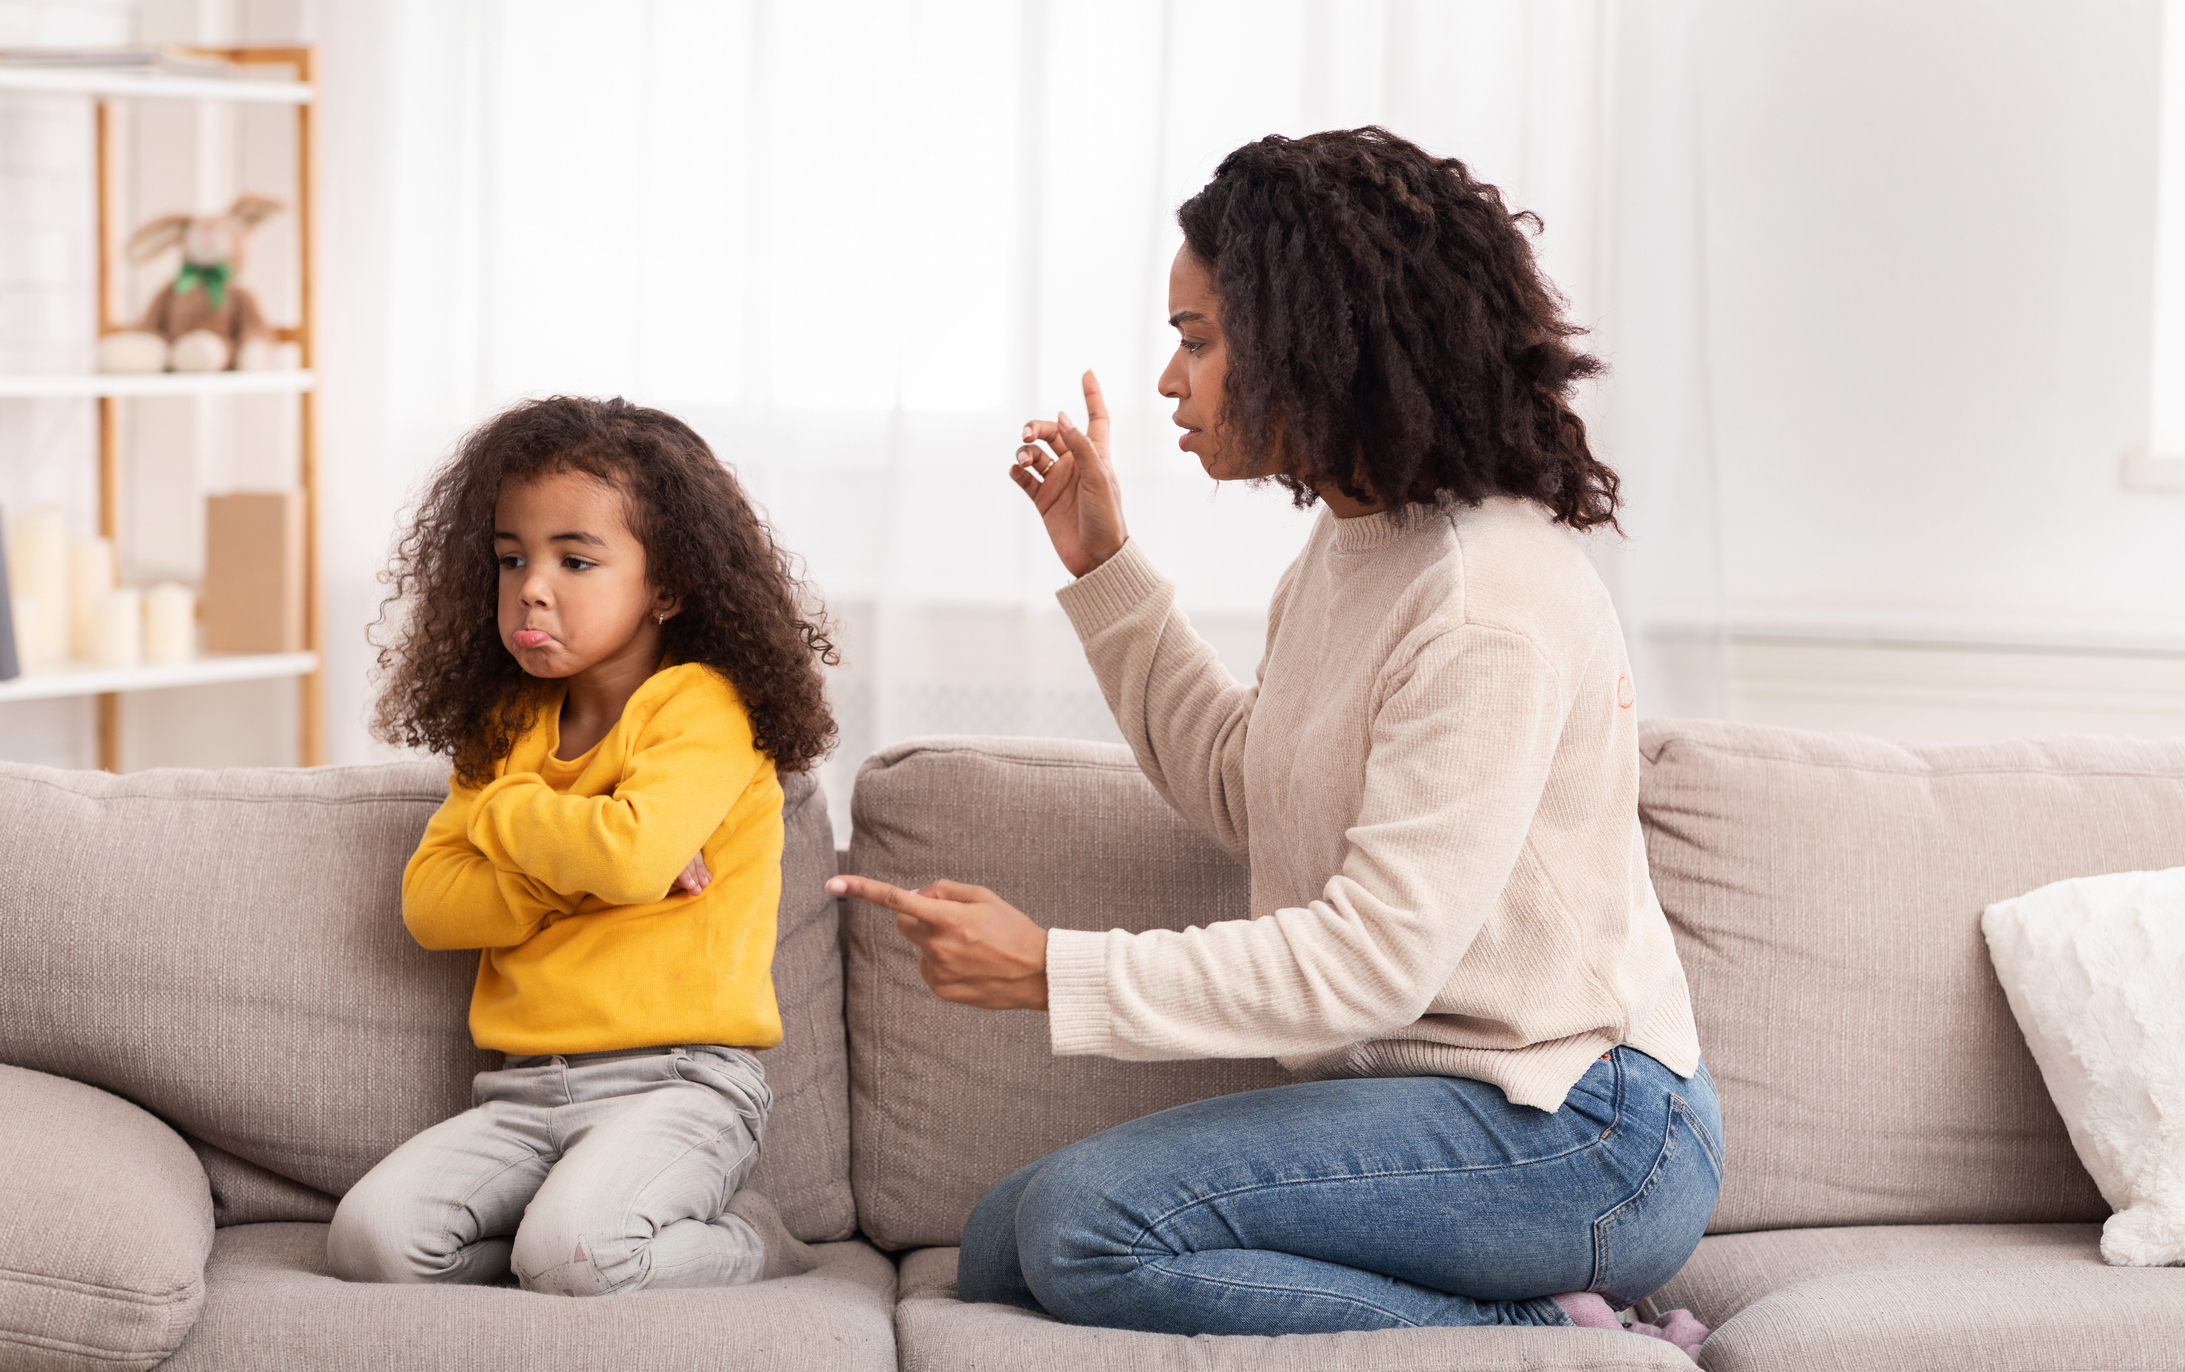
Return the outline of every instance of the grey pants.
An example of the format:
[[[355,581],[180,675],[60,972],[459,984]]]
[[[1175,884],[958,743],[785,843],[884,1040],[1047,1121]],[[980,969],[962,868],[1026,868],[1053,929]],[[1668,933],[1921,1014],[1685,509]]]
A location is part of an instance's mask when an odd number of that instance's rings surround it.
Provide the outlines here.
[[[598,1295],[643,1289],[732,1285],[759,1279],[765,1252],[756,1231],[725,1208],[756,1162],[772,1097],[757,1059],[741,1049],[698,1045],[567,1056],[510,1058],[503,1069],[474,1078],[474,1108],[410,1138],[371,1170],[341,1201],[328,1234],[328,1259],[333,1274],[350,1281],[496,1283],[512,1273],[527,1290],[568,1295]]]

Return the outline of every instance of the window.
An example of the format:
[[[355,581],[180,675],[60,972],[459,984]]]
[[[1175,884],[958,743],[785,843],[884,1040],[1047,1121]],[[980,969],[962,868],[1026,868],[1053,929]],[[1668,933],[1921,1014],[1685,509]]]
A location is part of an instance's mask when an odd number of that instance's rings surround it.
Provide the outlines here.
[[[2125,484],[2134,489],[2185,492],[2185,0],[2163,0],[2155,289],[2150,426],[2147,447],[2126,457]]]

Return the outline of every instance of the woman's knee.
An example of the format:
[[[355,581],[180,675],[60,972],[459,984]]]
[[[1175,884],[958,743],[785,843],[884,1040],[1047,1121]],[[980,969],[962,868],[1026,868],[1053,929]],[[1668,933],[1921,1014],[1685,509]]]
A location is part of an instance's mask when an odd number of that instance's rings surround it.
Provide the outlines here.
[[[1023,1189],[1016,1208],[1016,1248],[1024,1284],[1050,1314],[1069,1322],[1104,1322],[1099,1314],[1116,1296],[1116,1288],[1129,1282],[1148,1261],[1171,1255],[1098,1150],[1078,1145],[1054,1155]]]
[[[967,1218],[959,1248],[957,1290],[961,1301],[1011,1304],[1032,1309],[1038,1304],[1023,1282],[1017,1251],[1017,1211],[1024,1188],[1047,1160],[1043,1159],[1026,1166],[989,1189]]]

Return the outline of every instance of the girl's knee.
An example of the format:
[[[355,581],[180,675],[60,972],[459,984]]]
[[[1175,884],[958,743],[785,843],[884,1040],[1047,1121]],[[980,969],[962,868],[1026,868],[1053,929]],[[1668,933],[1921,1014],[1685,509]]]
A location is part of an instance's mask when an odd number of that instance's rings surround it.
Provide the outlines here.
[[[623,1226],[601,1222],[606,1217],[570,1206],[534,1203],[517,1230],[510,1258],[511,1269],[525,1290],[567,1296],[603,1296],[643,1282],[645,1237],[622,1232]]]
[[[449,1278],[458,1241],[414,1196],[381,1194],[368,1177],[342,1199],[328,1228],[327,1251],[329,1271],[344,1281],[382,1283],[428,1283]]]

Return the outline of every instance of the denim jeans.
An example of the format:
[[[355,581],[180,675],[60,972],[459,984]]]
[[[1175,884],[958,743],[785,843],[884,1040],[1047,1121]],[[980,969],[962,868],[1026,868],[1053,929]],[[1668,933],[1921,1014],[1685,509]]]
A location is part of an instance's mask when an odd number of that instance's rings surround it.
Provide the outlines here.
[[[741,1049],[695,1045],[565,1056],[510,1058],[505,1068],[474,1078],[474,1108],[415,1135],[374,1167],[341,1201],[328,1232],[329,1270],[350,1281],[494,1283],[513,1275],[528,1290],[568,1295],[597,1295],[651,1288],[731,1285],[758,1279],[765,1257],[759,1235],[725,1208],[757,1160],[772,1097],[758,1061]]]
[[[1176,1334],[1288,1334],[1428,1326],[1570,1324],[1551,1294],[1593,1290],[1617,1306],[1633,1304],[1669,1280],[1695,1249],[1715,1206],[1723,1166],[1719,1106],[1705,1067],[1685,1081],[1643,1053],[1621,1047],[1595,1062],[1554,1113],[1510,1104],[1497,1086],[1449,1076],[1316,1081],[1204,1100],[1128,1122],[1059,1150],[998,1183],[976,1206],[966,1226],[957,1278],[961,1300],[1010,1303],[1072,1323]]]

